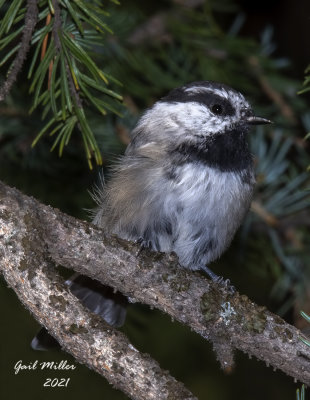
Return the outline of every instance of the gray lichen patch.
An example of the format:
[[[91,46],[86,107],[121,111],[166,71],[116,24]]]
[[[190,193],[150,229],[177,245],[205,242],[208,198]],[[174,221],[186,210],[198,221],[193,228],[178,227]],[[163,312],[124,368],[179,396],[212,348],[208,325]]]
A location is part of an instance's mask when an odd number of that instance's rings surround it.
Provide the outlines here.
[[[254,333],[261,333],[265,330],[267,322],[267,318],[264,307],[257,307],[244,295],[242,296],[225,294],[211,285],[209,291],[203,294],[201,298],[200,307],[205,320],[207,322],[215,321],[220,324],[228,325],[231,323],[237,323],[239,328],[246,331]]]
[[[266,307],[257,307],[249,300],[247,296],[243,295],[241,296],[234,296],[232,299],[232,303],[235,309],[238,310],[236,317],[236,321],[239,322],[241,328],[249,332],[256,333],[262,333],[265,329],[267,324]]]
[[[169,285],[172,290],[173,294],[175,292],[179,293],[183,292],[187,292],[190,288],[191,284],[191,280],[188,274],[185,269],[180,268],[178,265],[171,265],[173,266],[169,266],[169,269],[167,273],[166,272],[161,275],[161,283],[165,285]]]
[[[255,313],[248,313],[244,315],[243,316],[241,326],[242,324],[243,329],[255,333],[261,333],[265,330],[267,321],[267,316],[263,313],[257,312],[253,312]]]
[[[291,330],[282,325],[275,325],[273,329],[274,329],[275,336],[276,335],[281,336],[282,340],[285,342],[290,342],[294,340],[294,335]]]
[[[23,258],[22,258],[20,262],[18,267],[20,271],[24,272],[24,271],[28,270],[28,266],[27,259]]]
[[[75,324],[71,324],[68,330],[69,332],[73,334],[77,334],[88,333],[87,327],[86,329],[84,326],[82,326]]]
[[[186,277],[179,277],[177,278],[172,280],[170,283],[171,288],[175,291],[179,293],[188,291],[190,287],[190,280]]]
[[[1,219],[6,220],[4,221],[9,221],[11,216],[11,213],[9,212],[10,211],[4,208],[0,208],[0,215]],[[0,199],[1,201],[1,197]]]
[[[206,322],[209,322],[217,320],[220,317],[219,314],[221,310],[221,303],[225,303],[225,299],[221,299],[220,292],[213,287],[214,286],[210,284],[209,291],[203,294],[201,298],[200,304],[200,308]]]
[[[165,253],[157,252],[155,252],[147,248],[142,248],[139,253],[138,260],[138,266],[142,269],[152,269],[154,263],[163,261],[163,260],[166,255]]]
[[[51,295],[50,294],[49,299],[51,306],[56,307],[54,308],[60,311],[65,311],[66,309],[67,304],[63,296],[57,295]]]
[[[30,282],[32,288],[35,288],[34,277],[35,279],[36,274],[32,264],[29,261],[26,255],[20,261],[18,267],[21,272],[27,272],[28,278],[28,279]]]

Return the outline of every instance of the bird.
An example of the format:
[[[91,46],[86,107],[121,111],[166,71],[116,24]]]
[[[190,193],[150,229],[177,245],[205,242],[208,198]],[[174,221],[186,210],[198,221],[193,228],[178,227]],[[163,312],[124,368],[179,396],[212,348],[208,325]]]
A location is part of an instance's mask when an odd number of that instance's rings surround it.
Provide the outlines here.
[[[97,204],[92,222],[110,234],[115,234],[124,239],[140,243],[141,247],[162,252],[176,252],[181,268],[204,271],[213,281],[222,282],[223,278],[214,273],[208,265],[221,256],[228,247],[250,208],[255,182],[253,159],[248,142],[248,134],[252,126],[272,123],[268,119],[256,116],[250,104],[241,93],[222,83],[210,81],[197,81],[175,88],[145,111],[130,135],[130,142],[124,154],[114,166],[109,180],[98,188],[95,195]],[[66,282],[71,290],[91,311],[99,313],[110,325],[119,326],[124,323],[126,311],[126,299],[119,293],[107,292],[107,288],[89,278],[76,274]]]

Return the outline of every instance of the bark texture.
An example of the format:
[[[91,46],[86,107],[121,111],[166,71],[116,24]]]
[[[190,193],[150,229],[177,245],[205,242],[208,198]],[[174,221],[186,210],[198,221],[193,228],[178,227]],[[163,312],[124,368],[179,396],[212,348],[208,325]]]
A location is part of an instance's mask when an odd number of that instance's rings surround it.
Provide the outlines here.
[[[146,250],[137,255],[139,249],[137,245],[117,238],[105,236],[103,231],[88,223],[77,220],[22,194],[0,183],[0,248],[1,254],[0,269],[9,284],[38,320],[60,341],[64,348],[82,362],[106,376],[110,381],[130,396],[139,399],[150,398],[166,399],[163,390],[174,389],[178,384],[163,372],[158,373],[155,367],[146,366],[151,359],[131,347],[126,338],[83,309],[74,297],[68,293],[55,273],[53,263],[60,264],[108,285],[137,301],[160,309],[212,342],[218,358],[223,367],[229,367],[233,362],[233,350],[238,349],[265,362],[310,386],[310,348],[300,340],[301,332],[264,308],[256,305],[245,296],[237,293],[232,294],[224,288],[210,282],[200,274],[179,268],[175,255],[150,252]],[[139,381],[141,384],[141,393],[148,388],[159,386],[161,396],[148,393],[146,397],[137,397]],[[192,395],[182,386],[177,396],[170,398],[191,399]],[[48,290],[48,301],[35,295],[39,292],[41,297]],[[41,279],[47,280],[40,290]],[[166,378],[175,383],[165,383]]]
[[[21,195],[17,191],[6,188],[7,192],[0,189],[0,270],[9,285],[16,293],[23,304],[34,316],[58,341],[64,349],[75,357],[80,362],[107,378],[109,382],[133,399],[141,400],[158,399],[192,400],[197,399],[184,387],[183,383],[178,382],[159,366],[149,355],[141,353],[132,345],[124,334],[106,324],[102,319],[85,309],[63,283],[47,250],[44,234],[45,230],[41,230],[37,218],[40,213],[39,209],[40,205],[34,200]],[[31,203],[37,209],[29,209]],[[46,212],[55,212],[47,207]]]

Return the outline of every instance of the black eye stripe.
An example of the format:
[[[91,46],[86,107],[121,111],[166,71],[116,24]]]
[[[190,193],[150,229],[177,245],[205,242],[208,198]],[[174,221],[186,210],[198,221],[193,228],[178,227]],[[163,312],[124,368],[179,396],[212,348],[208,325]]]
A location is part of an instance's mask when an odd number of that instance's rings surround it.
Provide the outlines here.
[[[230,102],[226,99],[222,97],[211,92],[206,91],[202,92],[195,93],[188,91],[184,91],[181,89],[176,89],[171,92],[165,97],[161,99],[161,101],[175,103],[198,102],[196,103],[202,104],[206,106],[211,110],[213,105],[218,105],[222,107],[223,111],[220,115],[227,116],[231,116],[235,114],[235,111]]]

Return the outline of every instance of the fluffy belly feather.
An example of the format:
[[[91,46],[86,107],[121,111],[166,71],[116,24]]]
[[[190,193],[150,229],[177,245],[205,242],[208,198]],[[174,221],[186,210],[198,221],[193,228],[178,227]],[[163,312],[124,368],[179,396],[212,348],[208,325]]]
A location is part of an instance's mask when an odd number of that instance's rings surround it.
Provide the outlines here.
[[[168,201],[167,207],[171,210],[175,209],[176,214],[176,227],[173,240],[170,244],[171,250],[176,252],[182,265],[192,269],[197,269],[219,257],[224,250],[228,247],[236,231],[242,222],[250,206],[255,181],[253,171],[236,173],[232,172],[223,172],[197,165],[190,164],[182,167],[182,171],[179,171],[180,177],[179,181],[174,185],[173,194]]]

